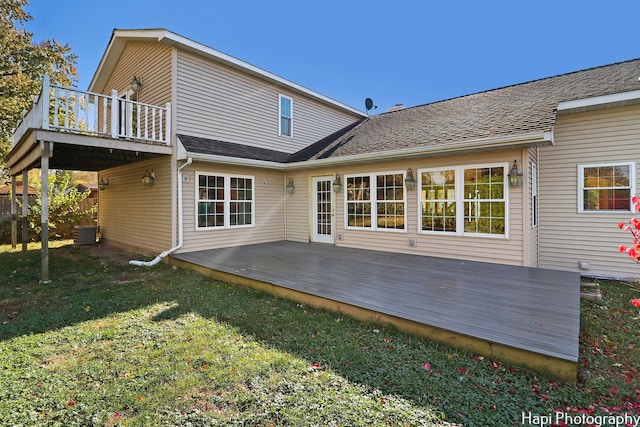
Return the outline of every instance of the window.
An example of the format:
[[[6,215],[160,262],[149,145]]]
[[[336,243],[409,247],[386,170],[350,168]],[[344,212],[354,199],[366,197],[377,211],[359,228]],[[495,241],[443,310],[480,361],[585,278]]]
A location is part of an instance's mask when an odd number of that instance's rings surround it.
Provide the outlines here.
[[[119,123],[118,128],[119,136],[131,138],[134,137],[140,137],[138,126],[139,110],[138,105],[130,101],[137,101],[137,94],[131,90],[127,90],[120,98],[118,102],[119,114]]]
[[[482,168],[464,169],[464,192],[463,196],[464,210],[464,233],[493,234],[504,235],[506,226],[505,177],[505,167],[480,167]]]
[[[292,99],[283,95],[279,95],[279,135],[291,137],[292,135]]]
[[[229,194],[230,198],[229,207],[229,226],[234,226],[253,225],[253,178],[234,177],[230,177],[230,190]]]
[[[456,204],[455,177],[456,173],[454,169],[444,169],[421,172],[421,198],[420,202],[421,208],[421,229],[425,231],[456,232],[457,221]]]
[[[226,228],[233,228],[254,225],[254,178],[250,177],[225,175],[221,174],[215,175],[202,174],[198,173],[197,178],[198,184],[197,207],[197,229]]]
[[[346,201],[346,223],[344,227],[377,230],[405,230],[405,207],[404,172],[389,172],[375,174],[346,177],[346,189],[345,193]]]
[[[631,211],[631,205],[630,198],[635,192],[635,163],[610,163],[612,164],[579,165],[578,180],[579,178],[579,212],[598,211]]]
[[[507,227],[506,176],[508,165],[501,164],[475,167],[462,167],[419,170],[420,195],[419,206],[421,214],[420,227],[420,232],[450,233],[459,235],[472,234],[505,236]]]
[[[346,190],[347,227],[371,228],[371,219],[372,215],[371,204],[371,181],[370,176],[355,176],[346,178]]]

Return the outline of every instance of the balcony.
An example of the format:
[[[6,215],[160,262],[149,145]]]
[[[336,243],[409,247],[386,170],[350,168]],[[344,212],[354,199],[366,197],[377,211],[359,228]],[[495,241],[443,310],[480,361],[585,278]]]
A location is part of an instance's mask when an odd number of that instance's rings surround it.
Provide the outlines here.
[[[18,124],[13,134],[12,149],[6,159],[12,175],[29,168],[38,167],[37,146],[45,141],[57,145],[51,157],[51,167],[61,169],[98,170],[172,153],[171,140],[171,105],[157,106],[131,100],[114,90],[111,95],[107,95],[51,84],[49,76],[44,76],[42,92],[35,99],[32,107]]]

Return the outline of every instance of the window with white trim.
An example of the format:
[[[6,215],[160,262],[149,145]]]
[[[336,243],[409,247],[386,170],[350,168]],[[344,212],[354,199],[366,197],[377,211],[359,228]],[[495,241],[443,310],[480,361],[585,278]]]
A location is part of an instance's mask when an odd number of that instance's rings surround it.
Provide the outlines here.
[[[582,165],[578,165],[579,195],[578,193],[579,212],[625,211],[632,211],[630,198],[635,194],[635,162],[617,163]]]
[[[507,236],[507,176],[508,164],[493,164],[494,165],[466,166],[419,170],[419,207],[421,214],[420,227],[419,231],[425,233],[450,233],[460,235],[480,235]]]
[[[197,173],[198,190],[197,195],[196,225],[197,229],[221,229],[253,226],[255,215],[254,210],[255,206],[254,199],[254,177],[248,176],[239,176],[223,174],[215,174]]]
[[[361,175],[345,176],[346,185],[345,198],[345,228],[379,230],[393,230],[406,231],[406,218],[405,214],[406,196],[404,185],[404,172],[386,172]]]
[[[292,108],[293,100],[288,97],[283,95],[279,95],[279,135],[291,137],[292,135]]]

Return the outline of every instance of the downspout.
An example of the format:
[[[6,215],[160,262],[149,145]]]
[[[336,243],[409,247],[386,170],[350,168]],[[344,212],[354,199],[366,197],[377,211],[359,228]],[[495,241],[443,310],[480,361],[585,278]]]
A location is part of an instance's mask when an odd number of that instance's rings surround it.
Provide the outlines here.
[[[183,184],[182,179],[182,170],[191,164],[193,160],[190,156],[186,161],[178,170],[178,244],[175,246],[163,252],[149,262],[134,260],[129,261],[130,265],[150,267],[157,264],[164,258],[183,246],[183,211],[182,188]]]

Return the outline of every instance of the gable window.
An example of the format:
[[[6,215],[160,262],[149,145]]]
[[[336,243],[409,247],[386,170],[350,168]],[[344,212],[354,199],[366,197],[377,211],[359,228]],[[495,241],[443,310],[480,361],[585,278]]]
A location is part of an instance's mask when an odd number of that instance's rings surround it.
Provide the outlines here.
[[[346,176],[346,189],[345,193],[346,203],[345,228],[351,228],[377,230],[405,230],[405,205],[404,172],[388,172],[363,175]]]
[[[211,174],[197,173],[198,188],[197,199],[197,229],[220,229],[254,226],[254,178],[245,176],[235,176],[223,174]]]
[[[635,192],[635,163],[618,163],[583,165],[578,165],[579,193],[579,212],[602,211],[631,211],[631,197]]]
[[[502,164],[498,165],[484,165],[476,167],[460,167],[419,170],[420,190],[419,208],[421,213],[420,232],[450,233],[460,235],[488,235],[505,236],[507,227],[506,193],[507,189],[506,171],[509,165]]]
[[[279,95],[279,135],[291,137],[292,135],[292,106],[293,100],[290,98],[283,95]]]

